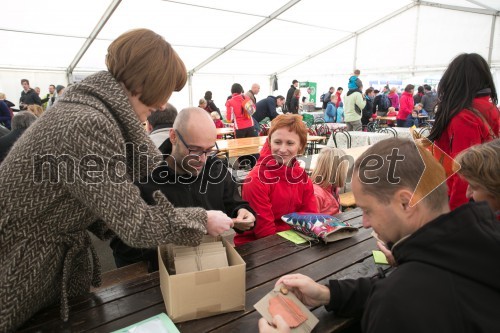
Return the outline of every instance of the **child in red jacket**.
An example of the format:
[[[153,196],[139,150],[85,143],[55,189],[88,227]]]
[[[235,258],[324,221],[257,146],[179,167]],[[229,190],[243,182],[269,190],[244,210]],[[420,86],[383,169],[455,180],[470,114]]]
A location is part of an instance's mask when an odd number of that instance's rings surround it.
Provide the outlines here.
[[[215,111],[211,113],[211,116],[214,122],[216,128],[224,128],[224,125],[220,118],[220,116],[218,112]],[[217,135],[217,139],[222,139],[222,135]]]
[[[340,205],[339,192],[342,187],[344,187],[347,176],[348,166],[348,161],[340,158],[346,154],[340,149],[329,147],[325,147],[321,151],[318,157],[316,165],[312,173],[311,178],[313,182],[314,193],[316,200],[319,213],[333,215],[340,212]]]

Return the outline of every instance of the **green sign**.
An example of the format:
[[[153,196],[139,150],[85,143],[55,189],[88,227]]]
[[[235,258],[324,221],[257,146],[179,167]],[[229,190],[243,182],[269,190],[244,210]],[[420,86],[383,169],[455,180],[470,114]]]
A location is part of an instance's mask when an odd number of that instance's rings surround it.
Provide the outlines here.
[[[299,82],[299,87],[302,88],[307,88],[307,92],[309,96],[309,101],[313,103],[316,103],[317,85],[317,83],[315,82],[311,82],[308,81],[304,82]]]

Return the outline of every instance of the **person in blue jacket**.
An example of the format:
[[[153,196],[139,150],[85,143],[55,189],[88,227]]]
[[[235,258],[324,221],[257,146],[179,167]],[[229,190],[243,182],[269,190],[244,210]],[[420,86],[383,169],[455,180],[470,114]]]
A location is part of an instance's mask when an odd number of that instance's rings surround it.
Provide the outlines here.
[[[330,100],[327,104],[327,106],[325,110],[324,118],[325,122],[329,123],[333,123],[336,122],[337,115],[337,111],[336,104],[338,99],[337,95],[331,95]]]

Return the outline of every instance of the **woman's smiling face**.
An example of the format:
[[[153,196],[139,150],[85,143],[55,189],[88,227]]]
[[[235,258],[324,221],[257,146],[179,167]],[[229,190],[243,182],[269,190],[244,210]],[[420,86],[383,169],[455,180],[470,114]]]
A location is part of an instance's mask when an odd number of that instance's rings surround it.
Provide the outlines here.
[[[274,157],[279,164],[289,165],[291,161],[295,158],[302,147],[301,147],[299,135],[295,132],[290,131],[288,128],[284,127],[273,132],[270,142],[271,151]]]

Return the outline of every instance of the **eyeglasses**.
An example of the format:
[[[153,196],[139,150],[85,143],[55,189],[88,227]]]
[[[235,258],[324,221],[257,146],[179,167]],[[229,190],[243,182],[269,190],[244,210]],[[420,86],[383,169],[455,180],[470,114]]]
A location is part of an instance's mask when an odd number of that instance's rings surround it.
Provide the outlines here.
[[[178,136],[180,140],[188,150],[188,156],[195,158],[198,158],[205,154],[207,158],[210,157],[216,156],[220,151],[216,142],[214,147],[210,149],[206,150],[194,149],[190,148],[188,144],[185,141],[181,134],[176,130],[175,131],[176,135]]]

